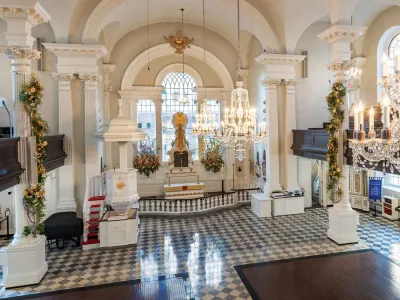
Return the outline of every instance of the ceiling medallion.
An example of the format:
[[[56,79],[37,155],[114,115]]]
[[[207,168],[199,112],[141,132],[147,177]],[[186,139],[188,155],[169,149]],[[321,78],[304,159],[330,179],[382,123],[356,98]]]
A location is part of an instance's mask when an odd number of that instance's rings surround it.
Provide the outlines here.
[[[191,44],[194,40],[194,38],[190,38],[184,35],[183,30],[183,13],[184,9],[181,9],[182,13],[181,29],[177,30],[176,34],[175,35],[171,35],[168,37],[163,36],[165,40],[169,43],[171,47],[175,49],[175,53],[178,54],[183,54],[183,53],[186,48],[190,48]]]

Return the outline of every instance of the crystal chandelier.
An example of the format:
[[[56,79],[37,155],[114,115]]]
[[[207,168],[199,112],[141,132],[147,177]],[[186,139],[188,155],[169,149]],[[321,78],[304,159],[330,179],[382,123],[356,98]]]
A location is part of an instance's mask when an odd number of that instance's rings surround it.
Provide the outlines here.
[[[201,107],[201,113],[197,115],[196,116],[196,121],[193,125],[193,134],[196,136],[200,137],[204,137],[214,135],[212,136],[217,136],[219,131],[219,127],[215,119],[215,116],[211,110],[211,108],[206,99],[204,101]]]
[[[358,172],[362,168],[376,168],[382,161],[383,171],[385,174],[388,168],[392,174],[396,168],[400,172],[400,120],[399,116],[400,110],[400,56],[396,55],[396,71],[394,74],[389,72],[389,68],[387,55],[384,54],[382,58],[382,77],[377,81],[381,88],[381,109],[383,116],[383,126],[379,134],[375,133],[374,124],[374,111],[372,107],[369,112],[369,121],[368,138],[365,137],[364,126],[364,110],[359,103],[357,112],[355,109],[355,129],[353,139],[349,140],[349,146],[353,152],[353,165]],[[392,121],[390,117],[392,114]]]
[[[264,121],[259,125],[259,129],[257,132],[257,114],[255,109],[250,109],[249,102],[248,90],[243,87],[244,85],[240,75],[241,65],[240,40],[240,7],[239,0],[237,0],[237,5],[238,45],[238,80],[236,84],[236,89],[232,90],[230,108],[225,109],[224,121],[221,122],[221,133],[220,137],[225,147],[230,147],[235,148],[236,157],[239,161],[243,161],[246,157],[246,150],[253,144],[266,141],[266,125]]]
[[[218,135],[219,127],[216,122],[215,115],[212,113],[211,108],[207,100],[207,89],[205,85],[204,90],[205,94],[205,98],[201,106],[200,113],[196,115],[196,121],[193,125],[193,135],[200,137],[206,137],[211,135],[216,136]],[[205,0],[203,0],[203,39],[204,43],[203,48],[203,56],[204,64],[206,64],[206,49],[205,18]],[[206,82],[206,73],[203,81]]]

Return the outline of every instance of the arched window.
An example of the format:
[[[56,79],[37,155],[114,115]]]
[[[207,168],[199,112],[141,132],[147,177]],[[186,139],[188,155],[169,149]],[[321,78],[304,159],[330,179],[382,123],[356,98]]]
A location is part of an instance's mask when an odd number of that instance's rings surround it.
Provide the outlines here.
[[[400,34],[396,34],[389,44],[388,50],[389,62],[390,69],[392,73],[395,73],[395,59],[396,55],[399,50],[400,46]]]
[[[188,118],[188,123],[186,129],[186,138],[188,141],[190,150],[194,150],[193,155],[193,159],[196,161],[197,157],[198,139],[192,135],[192,125],[195,121],[195,117],[198,111],[196,87],[196,82],[192,76],[186,73],[180,72],[170,72],[164,79],[162,84],[164,88],[162,95],[162,129],[162,149],[163,161],[168,161],[169,157],[167,153],[171,148],[171,144],[174,139],[175,131],[172,124],[172,116],[179,111],[184,112]]]
[[[137,106],[137,117],[138,127],[143,131],[147,133],[148,137],[152,142],[156,140],[156,118],[155,105],[153,101],[151,100],[139,100]]]

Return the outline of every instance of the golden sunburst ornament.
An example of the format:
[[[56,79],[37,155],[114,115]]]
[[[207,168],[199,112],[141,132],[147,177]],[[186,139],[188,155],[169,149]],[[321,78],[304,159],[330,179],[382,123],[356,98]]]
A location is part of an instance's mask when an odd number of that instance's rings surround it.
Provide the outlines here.
[[[175,35],[171,35],[167,37],[164,36],[164,39],[169,43],[171,47],[175,49],[175,53],[178,54],[183,54],[183,53],[186,48],[190,48],[191,44],[194,40],[194,38],[190,38],[184,35],[183,32],[183,13],[184,9],[181,9],[182,13],[182,18],[181,29],[177,30],[176,34]]]
[[[118,189],[123,189],[125,187],[125,183],[121,181],[119,182],[118,182],[116,186],[117,186]]]

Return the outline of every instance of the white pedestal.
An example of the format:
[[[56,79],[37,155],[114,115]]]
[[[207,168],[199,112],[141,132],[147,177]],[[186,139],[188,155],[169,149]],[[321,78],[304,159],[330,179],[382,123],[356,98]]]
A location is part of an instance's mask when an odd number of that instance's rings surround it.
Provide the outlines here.
[[[359,239],[357,232],[357,227],[359,216],[357,212],[353,210],[347,211],[339,211],[333,207],[328,210],[329,216],[329,228],[327,234],[328,238],[329,238],[338,244],[342,244],[357,243]]]
[[[282,198],[272,199],[272,215],[275,216],[287,215],[298,214],[304,213],[304,197],[288,197],[286,198]]]
[[[48,268],[48,265],[45,259],[45,248],[46,236],[40,236],[36,238],[23,239],[20,243],[14,245],[10,244],[9,246],[5,247],[0,250],[0,263],[3,267],[3,283],[6,288],[38,284],[47,272]]]
[[[136,209],[131,209],[128,214],[128,219],[122,220],[110,220],[110,217],[104,221],[100,222],[100,229],[99,227],[100,235],[100,247],[109,247],[122,246],[129,245],[137,243],[138,231],[138,213]]]
[[[265,194],[261,193],[253,193],[251,196],[251,211],[259,217],[271,217],[271,203],[272,199]]]

